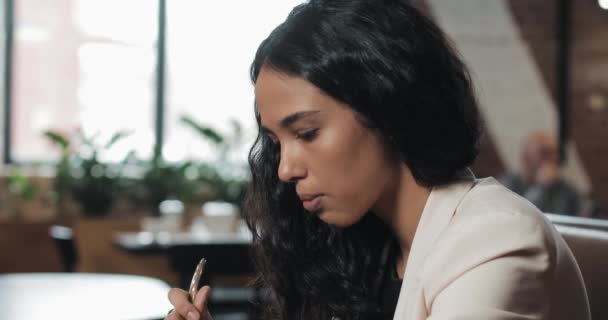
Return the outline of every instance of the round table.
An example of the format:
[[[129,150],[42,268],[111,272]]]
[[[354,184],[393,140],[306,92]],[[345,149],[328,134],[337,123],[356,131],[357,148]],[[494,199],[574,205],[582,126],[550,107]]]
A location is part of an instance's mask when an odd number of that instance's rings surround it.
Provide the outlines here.
[[[143,276],[108,274],[70,273],[16,273],[0,275],[0,319],[26,319],[30,320],[45,319],[79,320],[84,319],[114,320],[127,319],[135,320],[154,319],[162,319],[172,307],[167,298],[169,287],[166,283],[160,280]]]

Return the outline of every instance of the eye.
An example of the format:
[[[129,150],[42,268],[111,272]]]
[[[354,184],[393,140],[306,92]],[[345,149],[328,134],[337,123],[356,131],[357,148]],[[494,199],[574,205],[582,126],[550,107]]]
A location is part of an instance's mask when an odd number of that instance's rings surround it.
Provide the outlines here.
[[[297,132],[296,133],[296,139],[298,139],[306,141],[311,141],[316,137],[318,132],[318,128],[312,128],[314,129],[309,129]]]

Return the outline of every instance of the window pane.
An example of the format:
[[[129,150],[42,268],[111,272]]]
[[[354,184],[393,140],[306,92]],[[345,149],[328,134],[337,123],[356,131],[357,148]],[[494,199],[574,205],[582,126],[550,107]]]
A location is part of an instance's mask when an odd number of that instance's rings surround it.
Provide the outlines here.
[[[117,130],[126,130],[132,132],[131,136],[117,144],[108,158],[119,159],[132,149],[146,157],[151,153],[154,137],[153,129],[155,48],[157,24],[157,2],[146,0],[90,0],[58,1],[16,0],[14,74],[13,78],[12,153],[14,161],[44,161],[59,156],[54,147],[50,146],[41,133],[49,128],[70,134],[80,130],[87,136],[98,134],[99,143],[105,141]]]
[[[253,142],[255,122],[253,111],[253,89],[249,79],[249,68],[258,45],[274,27],[284,20],[291,9],[303,0],[229,1],[216,1],[184,0],[168,2],[167,15],[168,82],[166,136],[163,153],[170,160],[179,160],[187,158],[202,159],[209,159],[210,147],[188,128],[180,124],[178,120],[181,115],[190,115],[199,122],[212,126],[224,133],[231,132],[229,119],[235,119],[245,128],[246,138],[238,157],[244,161],[247,147]]]

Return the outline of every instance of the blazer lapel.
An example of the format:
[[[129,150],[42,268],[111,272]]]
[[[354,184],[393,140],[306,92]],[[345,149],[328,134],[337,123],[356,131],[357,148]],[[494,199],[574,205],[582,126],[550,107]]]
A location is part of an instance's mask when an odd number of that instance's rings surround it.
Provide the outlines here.
[[[446,229],[459,204],[467,192],[472,188],[475,183],[475,177],[471,174],[463,181],[445,186],[433,188],[422,213],[410,251],[398,302],[395,313],[394,320],[414,320],[426,318],[426,310],[421,290],[420,275],[421,269],[426,258],[440,234]]]

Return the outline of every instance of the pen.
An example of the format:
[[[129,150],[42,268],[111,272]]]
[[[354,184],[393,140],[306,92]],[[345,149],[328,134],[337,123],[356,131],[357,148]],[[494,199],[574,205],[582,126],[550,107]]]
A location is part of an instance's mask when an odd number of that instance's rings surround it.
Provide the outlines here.
[[[195,297],[196,292],[197,292],[200,280],[205,267],[206,262],[206,258],[201,258],[201,259],[197,265],[192,279],[191,282],[189,290],[189,294],[190,302],[193,302]]]

